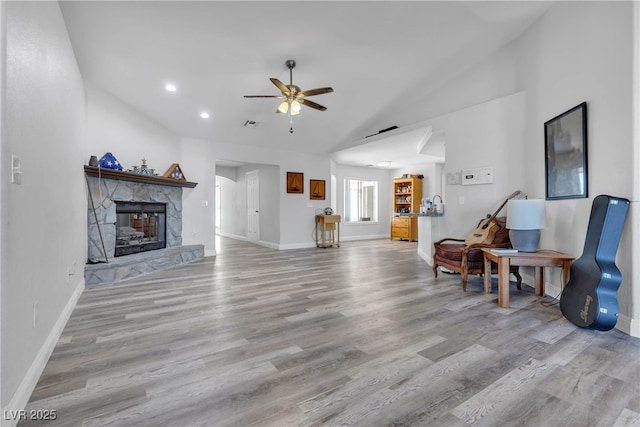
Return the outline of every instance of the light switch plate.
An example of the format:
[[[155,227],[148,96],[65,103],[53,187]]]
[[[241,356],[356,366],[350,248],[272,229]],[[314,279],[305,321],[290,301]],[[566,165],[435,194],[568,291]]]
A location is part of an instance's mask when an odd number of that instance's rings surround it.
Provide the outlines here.
[[[21,167],[21,162],[20,158],[14,155],[12,155],[12,170],[11,181],[13,184],[20,185],[21,183],[21,178],[22,174]]]

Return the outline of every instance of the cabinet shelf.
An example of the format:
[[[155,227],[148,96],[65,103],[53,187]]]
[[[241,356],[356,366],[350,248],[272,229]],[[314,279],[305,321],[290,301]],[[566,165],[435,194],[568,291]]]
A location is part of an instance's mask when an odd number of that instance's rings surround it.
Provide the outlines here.
[[[393,211],[394,215],[410,213],[418,213],[420,209],[420,205],[422,197],[422,179],[415,178],[402,178],[394,179],[393,184],[393,192],[394,196],[393,205]],[[394,216],[391,221],[390,233],[391,239],[398,238],[413,241],[417,240],[417,216]]]

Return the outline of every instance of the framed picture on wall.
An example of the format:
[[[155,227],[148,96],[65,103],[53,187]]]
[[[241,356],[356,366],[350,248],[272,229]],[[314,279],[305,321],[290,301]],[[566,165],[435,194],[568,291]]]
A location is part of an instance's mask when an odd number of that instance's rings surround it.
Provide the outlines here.
[[[545,145],[546,200],[577,198],[588,198],[587,149],[587,104],[584,102],[544,123]]]
[[[287,172],[287,193],[302,194],[304,193],[304,188],[303,173],[295,172]]]
[[[310,179],[310,200],[325,200],[325,180],[320,180]]]

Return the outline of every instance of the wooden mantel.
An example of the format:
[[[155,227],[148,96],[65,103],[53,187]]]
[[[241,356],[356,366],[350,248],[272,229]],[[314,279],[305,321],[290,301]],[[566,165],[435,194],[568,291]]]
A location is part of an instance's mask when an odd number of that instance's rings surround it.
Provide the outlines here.
[[[163,176],[145,175],[131,172],[127,172],[85,165],[84,168],[85,172],[88,176],[105,178],[108,179],[122,180],[141,183],[180,187],[194,188],[198,183],[188,181],[162,177]]]

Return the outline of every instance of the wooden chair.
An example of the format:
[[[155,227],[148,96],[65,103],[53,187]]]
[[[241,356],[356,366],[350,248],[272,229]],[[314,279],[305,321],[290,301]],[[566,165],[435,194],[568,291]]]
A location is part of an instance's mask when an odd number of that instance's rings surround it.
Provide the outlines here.
[[[434,275],[437,279],[439,266],[460,273],[463,291],[466,291],[467,282],[469,274],[480,275],[484,274],[484,258],[481,248],[510,248],[511,244],[509,238],[508,230],[506,227],[506,217],[499,217],[495,219],[500,227],[490,244],[473,244],[467,245],[464,239],[446,238],[438,241],[434,243],[433,269]],[[510,271],[517,278],[517,286],[520,291],[522,278],[519,273],[519,266],[511,266]],[[492,263],[492,274],[497,272],[497,264]]]

